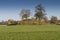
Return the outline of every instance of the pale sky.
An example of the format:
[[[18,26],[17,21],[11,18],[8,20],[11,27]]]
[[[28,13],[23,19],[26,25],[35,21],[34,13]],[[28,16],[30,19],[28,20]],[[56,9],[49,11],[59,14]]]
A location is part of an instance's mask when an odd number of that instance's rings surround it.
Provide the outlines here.
[[[46,14],[47,12],[47,17],[50,18],[52,16],[57,16],[60,20],[60,0],[0,0],[0,21],[5,20],[12,19],[17,20],[21,19],[19,15],[19,13],[20,13],[22,9],[30,9],[31,13],[31,15],[32,17],[35,12],[35,6],[41,3],[45,8]]]

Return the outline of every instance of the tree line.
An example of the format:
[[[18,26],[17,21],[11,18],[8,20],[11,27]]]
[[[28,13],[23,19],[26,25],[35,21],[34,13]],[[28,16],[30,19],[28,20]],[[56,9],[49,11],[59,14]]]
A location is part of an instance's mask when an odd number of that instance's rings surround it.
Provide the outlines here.
[[[34,16],[33,14],[34,18],[29,19],[31,13],[30,10],[26,9],[22,9],[20,14],[18,15],[20,16],[22,20],[18,21],[12,20],[14,19],[9,19],[8,21],[2,22],[4,21],[0,22],[1,26],[2,24],[5,25],[23,25],[27,24],[32,25],[36,25],[49,24],[60,24],[60,20],[57,20],[59,19],[55,16],[52,16],[49,21],[48,17],[46,16],[47,14],[46,15],[45,10],[43,6],[41,5],[43,4],[40,4],[36,6],[35,8],[35,12]]]

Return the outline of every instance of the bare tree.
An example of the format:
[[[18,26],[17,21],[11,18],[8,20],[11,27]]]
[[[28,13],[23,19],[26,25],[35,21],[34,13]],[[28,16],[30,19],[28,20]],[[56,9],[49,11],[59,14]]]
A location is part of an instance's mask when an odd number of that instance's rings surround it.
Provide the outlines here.
[[[20,17],[21,15],[22,19],[28,19],[28,18],[30,15],[30,10],[27,10],[23,9],[22,11],[21,9]]]
[[[41,5],[43,4],[40,4],[36,6],[36,11],[35,15],[36,19],[38,19],[40,21],[44,18],[45,14],[45,11],[43,6]]]

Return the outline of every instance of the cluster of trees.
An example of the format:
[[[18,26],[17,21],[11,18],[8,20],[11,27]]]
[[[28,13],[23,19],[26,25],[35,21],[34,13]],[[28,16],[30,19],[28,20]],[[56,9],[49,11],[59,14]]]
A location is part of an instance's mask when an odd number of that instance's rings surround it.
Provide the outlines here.
[[[50,20],[48,20],[48,16],[47,18],[44,7],[43,8],[42,4],[40,4],[36,6],[35,9],[36,9],[35,12],[34,17],[36,18],[32,18],[35,20],[35,24],[37,20],[39,24],[44,23],[57,24],[58,24],[58,20],[59,21],[57,17],[56,16],[52,16]],[[20,14],[22,18],[22,20],[24,20],[28,21],[28,17],[29,19],[31,12],[30,14],[30,10],[22,10]],[[33,20],[32,22],[34,22]],[[31,18],[31,20],[32,20],[32,19]]]
[[[60,23],[60,19],[59,21],[58,18],[56,16],[52,16],[50,20],[48,20],[48,16],[47,18],[44,7],[43,8],[42,4],[40,4],[35,7],[36,8],[34,16],[34,18],[29,19],[31,13],[30,10],[25,9],[21,10],[21,13],[19,14],[22,19],[21,21],[15,21],[11,19],[10,18],[7,22],[6,20],[6,24],[11,25],[16,25],[29,24],[36,24],[34,25],[39,24],[59,24]],[[2,23],[1,21],[0,24]]]

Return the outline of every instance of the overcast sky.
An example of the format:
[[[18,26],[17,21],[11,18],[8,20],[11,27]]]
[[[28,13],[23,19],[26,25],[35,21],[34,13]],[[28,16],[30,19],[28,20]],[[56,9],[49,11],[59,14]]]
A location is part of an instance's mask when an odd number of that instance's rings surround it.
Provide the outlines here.
[[[19,14],[22,9],[30,9],[31,11],[31,17],[33,13],[34,15],[35,9],[35,7],[36,5],[41,3],[44,7],[47,14],[48,19],[49,18],[54,15],[55,16],[57,16],[60,20],[60,0],[0,0],[0,21],[5,20],[12,19],[17,20],[21,19],[20,18]]]

